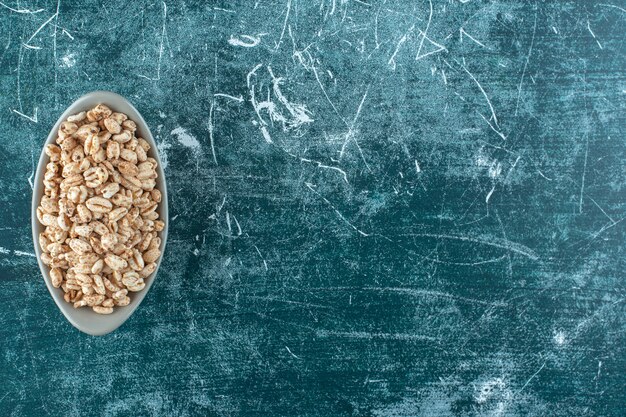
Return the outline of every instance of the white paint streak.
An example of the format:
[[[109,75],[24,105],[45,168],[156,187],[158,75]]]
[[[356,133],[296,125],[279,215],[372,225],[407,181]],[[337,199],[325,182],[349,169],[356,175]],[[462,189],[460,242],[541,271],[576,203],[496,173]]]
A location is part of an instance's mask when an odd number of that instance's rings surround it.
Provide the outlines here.
[[[257,46],[261,41],[260,37],[247,35],[241,35],[237,38],[231,35],[230,39],[228,41],[229,45],[244,47],[248,48]]]
[[[14,250],[13,253],[18,256],[23,256],[36,257],[35,253],[22,251],[16,250]]]
[[[37,112],[38,114],[38,109],[36,106],[34,109],[34,115],[32,116],[28,116],[21,112],[15,109],[12,109],[12,111],[20,116],[25,118],[29,120],[34,123],[38,123]]]
[[[414,234],[405,234],[405,236],[430,238],[437,239],[446,239],[463,241],[482,244],[484,245],[491,246],[514,252],[527,257],[533,260],[539,260],[539,256],[531,249],[518,243],[513,242],[509,240],[490,236],[477,236],[453,235],[429,233],[416,233]]]
[[[597,6],[607,7],[610,8],[614,8],[619,10],[625,13],[626,13],[626,9],[621,7],[609,4],[598,4]]]
[[[215,101],[213,100],[211,103],[210,107],[208,124],[209,136],[210,143],[212,154],[212,155],[215,165],[219,165],[216,158],[216,155],[214,143],[214,124],[213,120],[214,108]]]
[[[490,109],[492,116],[491,118],[494,122],[497,128],[498,127],[498,120],[493,106],[486,92],[483,87],[480,83],[474,76],[466,67],[465,65],[461,64],[461,66],[463,69],[471,78],[476,84],[485,98],[488,105]]]
[[[388,292],[403,293],[411,296],[429,298],[427,297],[450,299],[448,300],[459,301],[471,304],[491,306],[502,307],[507,307],[506,303],[499,301],[487,301],[471,298],[453,295],[453,294],[437,291],[414,288],[392,287],[336,287],[332,290],[344,289],[345,290],[354,290],[371,291]]]
[[[161,143],[157,143],[157,147],[158,153],[160,157],[163,169],[165,170],[167,168],[168,164],[168,157],[167,150],[171,148],[171,144],[164,141],[159,142]]]
[[[536,35],[537,23],[538,12],[536,9],[535,14],[533,32],[529,49],[523,69],[520,81],[518,87],[518,95],[516,105],[515,115],[517,116],[518,112],[519,103],[521,95],[522,87],[524,78],[530,58],[534,44],[535,36]]]
[[[306,105],[292,103],[288,101],[281,91],[280,86],[284,80],[279,77],[275,77],[270,66],[268,66],[267,69],[272,79],[273,91],[279,102],[283,104],[291,116],[291,120],[287,122],[287,127],[283,123],[283,129],[296,129],[302,125],[313,122],[313,120],[310,116],[311,112],[307,109]]]
[[[267,262],[261,253],[259,249],[256,245],[253,245],[255,249],[262,261],[264,265],[265,270],[268,271],[268,266]]]
[[[388,64],[394,71],[396,68],[396,63],[395,59],[402,45],[406,42],[408,34],[412,32],[414,29],[414,25],[409,28],[409,29],[400,39],[396,45],[396,47],[393,53],[388,62]]]
[[[495,179],[501,174],[502,168],[501,163],[494,160],[494,161],[489,168],[488,173],[489,177],[493,179]]]
[[[496,134],[504,140],[508,139],[507,138],[500,130],[496,129],[492,123],[481,113],[478,113],[485,121]]]
[[[71,68],[72,67],[76,64],[75,53],[68,53],[68,54],[62,57],[61,59],[62,63],[61,62],[61,67],[67,68]]]
[[[313,160],[300,157],[302,158],[299,158],[301,161],[306,162],[317,164],[318,167],[324,169],[329,169],[334,170],[340,172],[343,178],[344,182],[348,184],[349,183],[348,181],[347,174],[342,168],[326,165],[318,161]]]
[[[554,343],[558,346],[563,346],[566,342],[566,335],[564,331],[560,330],[554,334],[553,339]]]
[[[16,9],[12,8],[1,2],[0,1],[0,6],[5,8],[13,12],[23,14],[35,14],[45,10],[43,9],[38,9],[33,11],[28,9]]]
[[[280,46],[284,37],[285,32],[287,25],[291,9],[291,0],[287,0],[286,11],[286,13],[282,29],[279,40],[274,49],[277,51]]]
[[[432,0],[429,0],[429,15],[425,30],[423,31],[419,31],[422,36],[419,45],[417,53],[415,60],[419,60],[431,55],[437,53],[441,51],[447,51],[447,49],[443,46],[429,38],[428,38],[427,34],[431,24],[433,15],[433,7]],[[421,53],[425,40],[427,40],[433,45],[437,47],[437,49],[424,54]]]
[[[256,95],[256,86],[253,82],[253,77],[257,77],[257,72],[263,65],[258,63],[248,74],[246,78],[250,101],[257,116],[257,120],[253,121],[253,125],[258,125],[266,142],[273,143],[269,130],[269,124],[262,115],[262,111],[266,112],[269,117],[270,121],[280,123],[284,132],[298,129],[302,126],[313,122],[314,120],[306,105],[290,102],[283,93],[280,86],[283,84],[283,78],[275,76],[271,68],[268,65],[267,70],[270,76],[272,84],[272,89],[267,91],[267,99],[262,101],[258,101]],[[286,110],[286,115],[281,109],[272,99],[271,92],[279,104]]]
[[[348,124],[341,114],[339,112],[334,104],[331,100],[326,91],[319,77],[317,70],[315,66],[313,66],[312,69],[316,78],[317,82],[321,89],[326,99],[333,109],[334,111],[340,118],[347,127],[349,125]]]
[[[10,255],[11,253],[16,256],[21,256],[36,257],[35,253],[16,250],[10,251],[12,250],[2,247],[0,247],[0,254]]]
[[[171,134],[177,137],[179,143],[186,147],[191,149],[195,153],[199,153],[201,148],[200,144],[196,138],[192,135],[187,132],[183,127],[178,127],[171,131]]]
[[[493,185],[493,186],[487,195],[485,201],[486,204],[488,204],[490,199],[492,195],[495,190],[495,185]]]
[[[585,154],[583,170],[582,174],[581,185],[579,201],[579,213],[582,213],[583,207],[583,199],[584,193],[585,181],[587,166],[588,157],[589,143],[589,139],[587,134],[586,139],[586,143]]]
[[[463,43],[463,37],[464,35],[477,44],[482,47],[487,49],[491,49],[473,37],[465,31],[463,27],[461,27],[459,31],[460,42]]]
[[[434,337],[417,334],[405,333],[393,333],[371,332],[359,331],[349,332],[325,330],[317,330],[315,334],[319,337],[342,337],[354,339],[363,339],[372,340],[376,339],[389,340],[414,340],[431,341],[435,342],[439,340]]]
[[[292,352],[288,346],[285,346],[286,349],[290,355],[297,359],[300,359],[300,357],[299,357]]]
[[[29,47],[30,45],[29,46],[30,41],[34,39],[38,33],[54,19],[58,16],[58,9],[56,13],[52,15],[33,33],[27,41],[23,43],[25,47]],[[33,48],[37,50],[37,47]]]
[[[590,26],[590,23],[588,19],[587,24],[587,28],[590,33],[598,45],[600,49],[603,49],[603,47],[597,38],[595,34],[592,30]]]
[[[244,101],[243,97],[239,96],[236,97],[228,94],[220,93],[216,93],[215,92],[214,97],[222,97],[227,98],[234,101],[238,102],[242,102]]]
[[[349,221],[346,218],[338,209],[336,209],[332,203],[318,192],[315,189],[313,184],[305,182],[305,184],[311,191],[317,195],[332,208],[339,218],[347,224],[360,235],[366,237],[370,236],[369,234],[364,232],[355,226]]]
[[[517,394],[521,393],[524,388],[534,379],[545,366],[546,364],[546,362],[544,362],[540,368],[530,377],[517,393]]]

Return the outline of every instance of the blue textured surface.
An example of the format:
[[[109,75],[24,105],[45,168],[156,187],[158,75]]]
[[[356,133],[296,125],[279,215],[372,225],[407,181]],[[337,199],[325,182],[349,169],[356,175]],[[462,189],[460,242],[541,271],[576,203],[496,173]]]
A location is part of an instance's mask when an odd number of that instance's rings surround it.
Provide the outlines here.
[[[623,415],[626,406],[625,167],[626,64],[624,42],[626,4],[622,1],[395,1],[305,0],[216,2],[19,2],[2,0],[0,14],[0,414],[5,415],[419,415]],[[82,94],[102,88],[127,96],[151,125],[164,160],[170,193],[170,238],[160,274],[140,308],[123,327],[107,337],[95,338],[80,333],[67,323],[48,294],[33,257],[29,215],[33,171],[48,130],[66,106]]]

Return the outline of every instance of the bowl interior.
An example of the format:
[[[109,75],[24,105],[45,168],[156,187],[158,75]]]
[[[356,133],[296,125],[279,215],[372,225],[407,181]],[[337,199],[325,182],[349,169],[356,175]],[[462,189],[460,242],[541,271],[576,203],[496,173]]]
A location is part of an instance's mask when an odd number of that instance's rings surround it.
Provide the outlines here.
[[[115,93],[104,91],[97,91],[85,95],[76,100],[60,117],[50,132],[42,149],[34,181],[31,219],[35,252],[39,266],[47,286],[54,300],[61,311],[71,324],[83,332],[94,335],[102,335],[111,332],[125,322],[141,303],[151,287],[157,274],[165,251],[168,229],[168,202],[165,176],[154,139],[144,119],[131,103],[123,97]],[[162,192],[162,200],[157,211],[166,225],[160,235],[162,240],[161,247],[161,256],[157,261],[157,267],[154,273],[145,279],[146,286],[141,292],[129,293],[131,300],[129,306],[115,308],[113,313],[109,315],[101,315],[86,307],[77,309],[63,299],[63,290],[52,286],[48,266],[41,261],[41,250],[38,243],[38,236],[45,228],[37,221],[36,210],[44,193],[43,179],[48,158],[43,149],[47,144],[54,143],[61,123],[70,115],[91,109],[99,103],[105,104],[115,111],[124,113],[137,124],[137,136],[142,137],[150,144],[151,148],[148,154],[158,161],[156,186]]]

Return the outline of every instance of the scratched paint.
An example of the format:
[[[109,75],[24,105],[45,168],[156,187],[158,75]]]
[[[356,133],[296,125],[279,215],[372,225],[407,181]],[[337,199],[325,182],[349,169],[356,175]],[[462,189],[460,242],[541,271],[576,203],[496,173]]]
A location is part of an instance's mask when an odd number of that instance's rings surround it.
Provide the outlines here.
[[[498,415],[621,415],[626,402],[625,237],[625,55],[623,33],[626,8],[617,1],[398,1],[298,0],[243,2],[83,2],[79,8],[63,1],[21,2],[0,2],[0,289],[0,414],[13,415]],[[67,105],[84,93],[99,89],[113,90],[128,97],[151,125],[165,169],[170,191],[170,239],[156,283],[138,311],[123,327],[105,338],[92,338],[74,330],[57,310],[37,270],[28,224],[34,170],[47,131]]]

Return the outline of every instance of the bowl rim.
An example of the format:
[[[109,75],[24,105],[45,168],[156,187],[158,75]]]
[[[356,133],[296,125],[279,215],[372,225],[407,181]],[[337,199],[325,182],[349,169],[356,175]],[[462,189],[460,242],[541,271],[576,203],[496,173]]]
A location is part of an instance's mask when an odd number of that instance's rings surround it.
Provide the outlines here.
[[[154,282],[165,254],[169,225],[167,183],[163,165],[154,139],[148,125],[141,114],[128,99],[116,93],[110,91],[96,90],[83,95],[74,101],[60,116],[52,128],[42,148],[33,183],[31,210],[31,224],[34,248],[41,274],[52,297],[60,311],[71,324],[79,330],[90,335],[98,336],[107,334],[117,329],[133,314],[148,293]],[[141,291],[132,294],[130,305],[120,308],[116,308],[111,315],[101,315],[88,308],[75,309],[71,303],[64,302],[62,289],[52,287],[49,271],[49,267],[42,262],[41,257],[42,252],[38,242],[40,233],[44,227],[39,222],[36,215],[36,211],[44,192],[43,179],[46,165],[49,161],[45,151],[46,144],[54,143],[60,126],[70,115],[88,110],[99,103],[105,104],[114,111],[120,111],[128,115],[137,125],[137,129],[141,135],[151,146],[150,155],[157,160],[157,188],[161,191],[162,199],[157,210],[160,218],[165,224],[164,229],[160,232],[161,244],[161,255],[157,261],[157,266],[155,270],[146,280],[146,287]]]

